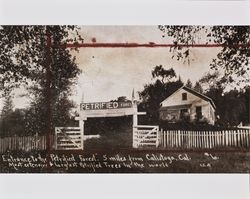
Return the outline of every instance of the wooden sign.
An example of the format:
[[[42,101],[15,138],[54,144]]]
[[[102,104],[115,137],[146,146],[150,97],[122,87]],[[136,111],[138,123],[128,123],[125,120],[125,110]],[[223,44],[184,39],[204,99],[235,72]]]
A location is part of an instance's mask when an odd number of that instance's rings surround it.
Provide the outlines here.
[[[87,118],[104,117],[114,117],[130,115],[136,114],[134,113],[137,112],[137,106],[133,106],[132,102],[130,101],[126,102],[99,102],[85,103],[81,103],[80,106],[80,117],[82,120],[86,120]]]
[[[83,110],[95,110],[110,109],[114,109],[127,108],[131,108],[132,106],[132,102],[128,101],[130,102],[98,102],[86,103],[82,103],[80,104],[80,108],[81,112]]]

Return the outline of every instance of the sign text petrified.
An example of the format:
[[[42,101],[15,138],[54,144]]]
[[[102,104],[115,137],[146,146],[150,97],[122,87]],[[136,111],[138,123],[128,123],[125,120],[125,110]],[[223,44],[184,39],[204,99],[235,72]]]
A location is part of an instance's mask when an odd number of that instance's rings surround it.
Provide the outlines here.
[[[94,110],[111,109],[115,109],[126,108],[130,108],[132,107],[132,103],[130,102],[94,102],[92,103],[81,103],[80,105],[80,109],[83,110]]]

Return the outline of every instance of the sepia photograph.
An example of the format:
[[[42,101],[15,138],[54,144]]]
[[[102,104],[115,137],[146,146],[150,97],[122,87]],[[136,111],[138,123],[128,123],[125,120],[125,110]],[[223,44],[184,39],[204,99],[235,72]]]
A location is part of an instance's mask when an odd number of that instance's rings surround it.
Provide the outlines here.
[[[0,31],[0,173],[250,173],[250,99],[250,26],[155,25],[150,26],[98,25],[28,25],[10,26],[2,25]]]

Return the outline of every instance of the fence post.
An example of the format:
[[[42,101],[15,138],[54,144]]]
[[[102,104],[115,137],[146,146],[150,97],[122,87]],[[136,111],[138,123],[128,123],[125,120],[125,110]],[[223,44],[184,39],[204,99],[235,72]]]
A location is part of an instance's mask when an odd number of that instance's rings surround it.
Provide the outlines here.
[[[171,133],[171,143],[173,149],[174,146],[174,130],[172,130]]]
[[[166,143],[166,147],[169,147],[170,145],[169,138],[170,140],[169,136],[170,138],[170,130],[167,130],[166,133],[166,138],[167,136]]]
[[[249,148],[250,144],[250,130],[244,130],[246,131],[247,139],[247,145]]]
[[[180,130],[178,130],[178,147],[181,147],[181,143]]]
[[[218,132],[214,131],[210,131],[212,132],[213,142],[213,148],[217,147],[216,146],[217,140],[217,134],[216,133]]]
[[[244,141],[243,134],[242,130],[240,130],[240,138],[241,142],[240,140],[241,146],[242,147],[244,147],[244,143],[243,139]]]
[[[200,148],[200,138],[199,131],[196,131],[196,138],[197,142],[196,145],[197,143],[197,148]]]
[[[219,131],[216,131],[216,139],[217,137],[216,142],[216,147],[220,146],[219,141],[220,136],[219,135]]]
[[[216,146],[216,142],[217,138],[216,131],[210,131],[212,132],[213,142],[213,148],[217,147]]]
[[[166,131],[164,129],[163,134],[163,145],[165,149],[166,147]]]
[[[169,130],[169,147],[172,148],[172,130]]]
[[[195,148],[199,148],[198,143],[198,135],[196,130],[195,132]]]
[[[229,130],[228,134],[229,132],[229,145],[232,146],[232,131]]]
[[[208,148],[212,148],[212,131],[208,131]]]
[[[202,145],[204,145],[203,142],[203,133],[205,133],[201,131],[199,132],[200,140],[200,147],[202,148],[206,148]]]
[[[190,131],[190,135],[191,137],[190,142],[191,140],[190,144],[190,148],[193,148],[193,131]]]
[[[237,148],[239,145],[239,134],[238,130],[235,130],[237,143]]]
[[[242,130],[244,140],[243,138],[243,146],[246,147],[247,147],[246,138],[246,134],[244,130]]]
[[[211,131],[212,137],[213,148],[215,148],[216,144],[217,134],[216,136],[216,131]]]
[[[226,146],[228,146],[228,131],[226,129],[225,133],[226,139]]]
[[[232,130],[231,132],[231,146],[233,146],[234,138],[234,134]]]
[[[160,146],[159,145],[159,136],[160,138],[159,133],[159,128],[157,126],[156,131],[156,147]]]
[[[169,130],[169,147],[172,148],[172,130]]]
[[[173,133],[173,147],[176,147],[177,141],[176,137],[177,139],[177,130],[174,130]]]
[[[249,147],[250,145],[250,130],[245,130],[246,135],[246,139],[247,147]]]
[[[204,131],[204,136],[205,148],[208,148],[208,138],[207,140],[208,136],[208,132],[206,131]]]
[[[175,146],[175,130],[173,130],[172,133],[172,148],[176,147]]]

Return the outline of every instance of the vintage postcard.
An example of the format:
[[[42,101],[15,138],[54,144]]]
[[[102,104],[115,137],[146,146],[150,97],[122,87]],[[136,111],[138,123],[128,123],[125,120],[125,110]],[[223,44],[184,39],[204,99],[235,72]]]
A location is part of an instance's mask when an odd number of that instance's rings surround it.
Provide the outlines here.
[[[0,26],[0,35],[0,167],[0,173],[250,173],[250,121],[249,117],[250,75],[250,26],[182,26],[166,25],[144,26]]]

